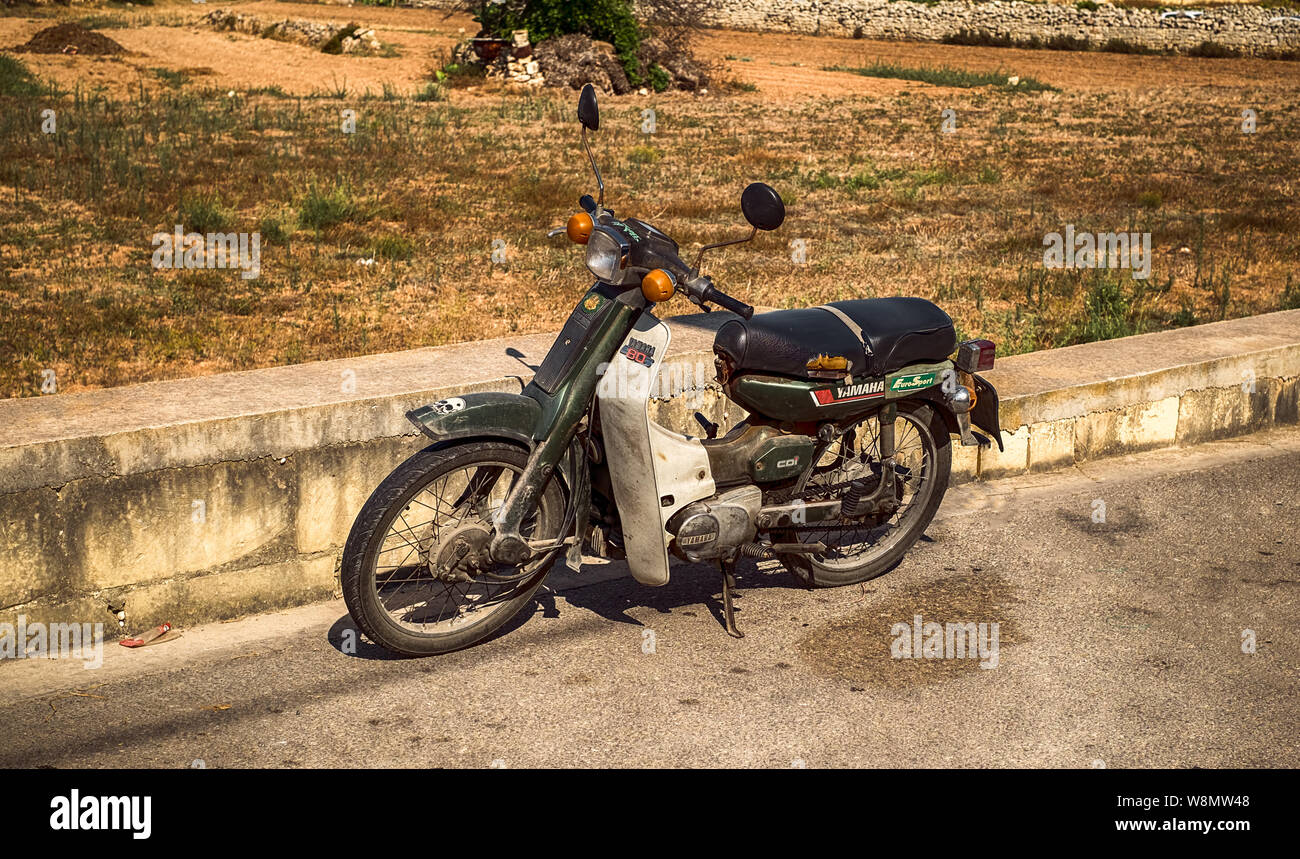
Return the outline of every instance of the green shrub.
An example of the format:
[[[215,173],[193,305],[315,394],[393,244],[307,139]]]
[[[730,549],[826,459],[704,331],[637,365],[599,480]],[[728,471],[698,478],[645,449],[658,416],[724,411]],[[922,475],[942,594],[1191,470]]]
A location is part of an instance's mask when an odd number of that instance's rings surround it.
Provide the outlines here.
[[[418,91],[414,96],[414,100],[418,102],[433,102],[444,101],[448,98],[445,85],[438,81],[429,81],[422,90]]]
[[[374,258],[386,260],[410,260],[414,255],[414,246],[411,240],[403,236],[395,234],[385,234],[374,240],[371,245],[371,251]]]
[[[203,193],[189,198],[182,197],[179,207],[181,222],[188,230],[200,233],[223,232],[230,223],[230,215],[214,194]]]
[[[1292,276],[1288,274],[1287,282],[1285,288],[1282,299],[1282,309],[1300,309],[1300,283],[1293,283]]]
[[[1187,56],[1206,58],[1236,58],[1241,56],[1241,50],[1207,40],[1187,50]]]
[[[1077,51],[1086,51],[1090,49],[1091,45],[1090,41],[1086,38],[1081,38],[1063,34],[1052,35],[1043,45],[1050,50]]]
[[[871,77],[890,78],[917,81],[942,86],[965,88],[988,85],[996,85],[1019,91],[1036,91],[1053,90],[1051,86],[1026,76],[1021,76],[1016,84],[1010,83],[1010,76],[1002,72],[974,72],[946,67],[932,68],[909,68],[881,62],[868,66],[858,67],[832,66],[823,70],[845,72]]]
[[[1145,209],[1154,210],[1160,208],[1163,202],[1162,195],[1158,192],[1148,191],[1139,193],[1136,199],[1137,205]]]
[[[1009,35],[995,34],[986,29],[970,29],[962,28],[957,33],[944,36],[942,41],[947,44],[990,47],[1012,47],[1017,44]]]
[[[351,219],[357,215],[358,209],[350,188],[346,185],[337,185],[327,190],[313,183],[308,189],[299,206],[298,215],[299,224],[305,228],[320,230]]]
[[[34,76],[22,61],[6,55],[0,54],[0,96],[38,96],[46,94],[49,90],[39,79]]]
[[[657,65],[651,65],[647,71],[647,75],[652,89],[657,92],[662,92],[668,89],[671,83],[671,77],[666,71]]]
[[[1093,271],[1085,298],[1084,318],[1074,323],[1073,342],[1091,342],[1129,336],[1140,332],[1141,327],[1135,317],[1134,297],[1127,292],[1119,278],[1109,271]]]
[[[268,244],[281,245],[286,243],[289,233],[279,217],[269,215],[259,220],[258,229],[262,241]]]

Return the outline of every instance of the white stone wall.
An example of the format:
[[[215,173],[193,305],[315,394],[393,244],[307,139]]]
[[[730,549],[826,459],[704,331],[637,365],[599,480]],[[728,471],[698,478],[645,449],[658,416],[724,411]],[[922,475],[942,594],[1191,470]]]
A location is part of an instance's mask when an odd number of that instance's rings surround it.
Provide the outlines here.
[[[1114,38],[1155,50],[1185,51],[1209,41],[1252,55],[1300,49],[1300,21],[1274,20],[1289,16],[1288,11],[1249,6],[1206,8],[1198,19],[1168,18],[1162,21],[1158,10],[1119,8],[1105,3],[1091,12],[1068,5],[1021,2],[946,0],[929,5],[898,0],[715,0],[704,20],[705,25],[735,29],[802,33],[876,39],[939,41],[965,30],[984,30],[1019,41],[1046,40],[1058,35],[1089,39],[1095,48]],[[411,4],[442,8],[455,7],[455,0],[411,0]],[[654,0],[638,0],[651,5]]]

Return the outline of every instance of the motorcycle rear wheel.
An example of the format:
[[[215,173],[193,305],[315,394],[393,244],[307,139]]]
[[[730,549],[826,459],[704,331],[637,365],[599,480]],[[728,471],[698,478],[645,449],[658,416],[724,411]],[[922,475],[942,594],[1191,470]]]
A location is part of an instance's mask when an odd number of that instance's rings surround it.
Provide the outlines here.
[[[949,434],[931,405],[915,402],[900,403],[896,425],[896,462],[905,469],[903,506],[892,517],[873,527],[866,524],[847,522],[837,527],[794,529],[772,532],[773,542],[826,542],[827,551],[815,554],[781,554],[784,566],[811,587],[835,587],[863,582],[882,575],[894,567],[922,535],[935,515],[946,491],[951,469],[951,448]],[[878,455],[879,425],[874,415],[856,424],[852,437],[847,433],[818,459],[821,466],[847,455],[865,462]],[[810,480],[802,497],[812,501],[818,482],[829,484],[840,483],[844,475],[832,470]],[[849,536],[862,536],[861,541],[849,542]]]
[[[353,619],[368,639],[397,654],[415,656],[441,654],[468,647],[490,636],[528,604],[559,554],[554,550],[514,569],[495,564],[471,573],[468,581],[450,582],[435,575],[446,559],[456,557],[457,540],[481,545],[484,532],[490,534],[492,520],[529,458],[522,448],[505,442],[477,441],[446,446],[436,445],[421,450],[397,467],[374,491],[355,520],[344,549],[341,571],[342,594]],[[564,518],[566,496],[560,482],[552,478],[541,493],[537,509],[522,523],[521,534],[529,540],[556,540]]]

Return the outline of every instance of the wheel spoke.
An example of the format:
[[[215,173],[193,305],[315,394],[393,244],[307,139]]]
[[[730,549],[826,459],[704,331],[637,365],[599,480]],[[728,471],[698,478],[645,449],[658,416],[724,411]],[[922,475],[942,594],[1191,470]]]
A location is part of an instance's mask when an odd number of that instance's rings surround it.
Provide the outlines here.
[[[471,464],[435,477],[392,514],[392,520],[374,558],[373,587],[382,609],[395,624],[412,632],[434,635],[452,632],[480,622],[532,580],[527,577],[503,582],[475,579],[473,568],[466,567],[472,578],[459,581],[439,578],[441,563],[458,564],[461,552],[453,541],[490,531],[492,520],[520,476],[521,467],[497,461]],[[532,512],[521,525],[521,534],[533,534],[539,521],[538,512]],[[510,570],[496,570],[501,575],[511,575]]]
[[[892,549],[893,536],[905,530],[919,499],[928,497],[933,465],[934,449],[926,428],[901,412],[896,423],[895,458],[896,478],[902,482],[902,496],[897,510],[886,520],[873,524],[849,521],[800,529],[795,536],[802,542],[823,542],[827,547],[824,553],[814,556],[819,562],[834,566],[858,567]],[[880,473],[880,436],[878,419],[871,417],[846,430],[819,461],[826,463],[804,489],[803,495],[822,498],[841,494],[848,482]]]

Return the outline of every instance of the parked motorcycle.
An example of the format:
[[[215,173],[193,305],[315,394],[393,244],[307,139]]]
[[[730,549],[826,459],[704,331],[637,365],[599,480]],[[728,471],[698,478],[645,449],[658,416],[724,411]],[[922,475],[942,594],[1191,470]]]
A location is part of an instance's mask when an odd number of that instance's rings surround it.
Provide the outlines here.
[[[362,633],[388,650],[411,656],[449,652],[482,641],[525,607],[561,555],[577,571],[583,554],[624,559],[634,580],[652,586],[669,582],[670,557],[719,565],[725,628],[739,638],[733,606],[734,569],[739,559],[777,559],[809,588],[866,581],[889,570],[922,535],[944,496],[950,472],[952,435],[966,445],[1001,444],[996,390],[977,373],[993,367],[995,346],[985,339],[957,343],[949,316],[927,300],[904,297],[841,301],[817,307],[761,313],[719,290],[701,269],[705,251],[750,240],[784,223],[785,203],[770,185],[751,183],[741,195],[741,210],[752,229],[746,237],[707,246],[687,265],[673,239],[644,220],[617,217],[604,203],[604,184],[587,138],[600,127],[595,92],[588,84],[578,98],[581,138],[600,196],[583,195],[564,232],[583,246],[595,284],[580,298],[534,377],[521,393],[479,392],[441,400],[406,415],[433,443],[402,463],[376,488],[357,517],[345,545],[341,575],[346,605]],[[697,413],[704,437],[681,435],[652,421],[647,410],[670,347],[670,330],[651,310],[679,293],[707,312],[713,304],[735,314],[717,330],[714,346],[717,383],[749,416],[720,438],[717,425]]]

